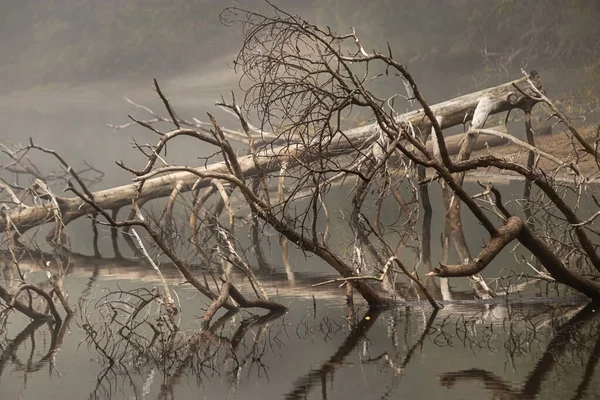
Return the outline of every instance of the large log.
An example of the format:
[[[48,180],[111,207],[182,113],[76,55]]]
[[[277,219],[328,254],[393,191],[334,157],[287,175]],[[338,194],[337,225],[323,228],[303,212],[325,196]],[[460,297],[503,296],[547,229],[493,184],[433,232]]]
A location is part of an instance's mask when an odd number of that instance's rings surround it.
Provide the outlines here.
[[[487,147],[492,147],[509,144],[510,140],[497,136],[480,134],[476,142],[472,146],[473,151],[484,149]],[[455,155],[459,153],[462,141],[464,138],[464,134],[457,134],[445,138],[448,155]],[[490,127],[489,129],[493,131],[497,131],[508,134],[507,130],[505,126]],[[430,139],[426,144],[428,151],[433,152],[433,145]]]
[[[255,162],[266,172],[274,172],[279,170],[281,160],[293,164],[293,156],[309,161],[320,157],[346,154],[362,144],[379,128],[373,124],[346,131],[344,135],[337,135],[328,148],[329,154],[318,153],[313,150],[307,149],[298,144],[264,149],[257,157],[247,156],[239,158],[240,166],[247,177],[257,174]],[[485,97],[491,102],[491,114],[503,112],[518,107],[513,99],[523,97],[514,86],[519,86],[524,92],[528,86],[525,79],[521,79],[445,101],[431,107],[436,118],[441,119],[441,127],[446,128],[460,124],[471,118],[479,101]],[[52,202],[40,205],[10,210],[0,217],[4,232],[17,229],[22,233],[28,229],[49,222],[54,216]],[[182,192],[189,191],[199,177],[189,172],[177,172],[167,174],[150,179],[145,182],[140,198],[141,201],[169,196],[177,182],[182,183]],[[130,205],[137,194],[137,184],[134,183],[99,191],[93,193],[94,201],[105,210],[116,210]],[[78,197],[56,197],[63,219],[68,222],[94,211],[90,206]],[[431,130],[431,123],[421,108],[401,115],[398,119],[403,122],[410,123],[422,131]],[[228,173],[226,165],[222,162],[199,168],[196,170],[207,173]],[[211,179],[205,179],[195,186],[200,188],[210,185]],[[7,225],[7,216],[11,223]]]

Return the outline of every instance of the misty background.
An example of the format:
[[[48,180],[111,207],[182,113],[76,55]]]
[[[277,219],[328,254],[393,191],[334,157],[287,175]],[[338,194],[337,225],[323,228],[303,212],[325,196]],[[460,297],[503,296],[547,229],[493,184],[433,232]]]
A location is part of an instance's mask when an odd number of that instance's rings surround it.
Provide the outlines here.
[[[231,120],[212,105],[223,95],[240,88],[231,63],[242,44],[240,26],[227,26],[220,21],[220,12],[234,2],[213,0],[26,0],[0,0],[0,118],[2,122],[1,139],[15,143],[25,143],[31,136],[38,145],[55,149],[77,168],[85,168],[84,161],[105,172],[104,180],[92,188],[97,189],[128,183],[131,177],[114,164],[119,159],[139,168],[144,159],[130,147],[132,135],[140,142],[155,143],[155,135],[137,127],[115,131],[105,123],[120,124],[128,122],[128,113],[141,118],[148,116],[123,101],[124,96],[164,114],[152,85],[152,78],[157,78],[181,117],[207,120],[206,111],[213,112],[222,124],[231,124]],[[396,59],[406,64],[429,102],[433,103],[520,77],[520,68],[538,70],[551,98],[558,100],[570,115],[592,115],[599,106],[600,62],[600,3],[596,0],[579,1],[441,0],[381,0],[377,1],[319,0],[302,1],[284,0],[273,3],[312,22],[344,34],[355,27],[364,47],[385,50],[389,41]],[[169,147],[169,160],[195,166],[198,157],[210,152],[196,142],[183,139]],[[261,0],[244,0],[234,4],[248,8],[268,11],[268,4]],[[58,169],[55,159],[36,154],[36,161],[41,168]]]
[[[131,147],[132,136],[140,143],[156,144],[158,136],[139,126],[117,131],[106,125],[129,123],[128,114],[142,119],[149,116],[126,102],[124,96],[166,115],[151,82],[156,78],[180,117],[207,120],[206,112],[212,112],[223,125],[238,127],[229,116],[214,106],[214,102],[234,91],[239,101],[242,96],[232,62],[242,44],[241,27],[224,25],[218,17],[225,7],[233,5],[270,12],[264,0],[67,0],[0,0],[0,141],[26,144],[31,136],[37,145],[54,149],[79,171],[89,163],[105,173],[103,180],[89,187],[94,190],[130,183],[132,176],[114,163],[120,159],[136,169],[146,165],[146,158]],[[522,70],[538,70],[549,96],[571,117],[587,117],[577,125],[599,122],[600,91],[600,0],[272,0],[276,5],[315,24],[344,34],[354,27],[365,48],[385,51],[389,42],[395,59],[407,65],[428,102],[434,103],[519,78]],[[334,273],[324,262],[290,245],[290,260],[299,285],[287,287],[281,277],[273,281],[292,309],[284,321],[291,331],[281,349],[264,355],[264,363],[271,367],[266,377],[241,374],[241,392],[233,392],[222,378],[198,380],[190,374],[177,389],[180,398],[202,395],[209,399],[234,393],[238,397],[274,397],[287,392],[295,378],[314,369],[318,360],[329,357],[344,341],[345,329],[322,340],[302,340],[292,328],[314,308],[308,285]],[[480,368],[492,371],[518,388],[539,360],[551,335],[537,337],[519,336],[525,350],[509,365],[501,329],[495,329],[499,352],[463,343],[458,335],[456,348],[422,340],[397,395],[415,398],[452,398],[449,388],[433,384],[432,377],[453,370]],[[38,398],[63,393],[72,398],[81,398],[98,385],[99,356],[84,344],[83,331],[73,325],[58,356],[60,370],[51,373],[21,374],[6,367],[0,397]],[[74,297],[90,288],[98,273],[102,281],[96,289],[154,287],[154,272],[132,258],[133,265],[122,268],[111,262],[112,249],[109,228],[100,227],[100,252],[104,258],[82,257],[69,266],[69,291]],[[340,397],[390,396],[399,382],[377,364],[339,364],[335,389]],[[410,339],[424,329],[421,314],[399,308],[374,327],[368,340],[361,341],[360,355],[369,345],[373,354],[385,354],[392,330],[407,328],[400,344],[403,359]],[[169,143],[167,161],[193,166],[204,164],[200,157],[214,153],[214,148],[185,137]],[[548,379],[546,391],[559,398],[578,382],[584,366],[573,350],[565,354],[574,360]],[[93,255],[91,222],[83,217],[69,225],[71,249],[83,255]],[[441,260],[440,236],[444,211],[438,184],[430,187],[434,210],[432,260]],[[355,236],[341,216],[332,218],[331,248],[341,251]],[[262,244],[272,266],[268,277],[283,273],[280,242],[274,237]],[[463,222],[468,243],[476,250],[486,235],[470,212],[465,212]],[[318,312],[338,316],[341,297],[335,288],[322,292]],[[483,275],[492,276],[514,265],[522,251],[501,253]],[[61,169],[55,158],[39,152],[29,153],[42,172]],[[183,295],[183,309],[197,313],[199,297],[192,289],[176,286]],[[505,192],[522,194],[522,182],[508,182],[502,185]],[[27,187],[31,178],[3,173],[2,177]],[[329,194],[346,201],[350,187],[335,187]],[[129,390],[131,384],[109,379],[114,391]],[[454,280],[451,285],[457,292],[468,289],[466,280]],[[484,398],[486,393],[470,385],[472,398]],[[37,354],[50,341],[47,334],[38,341]],[[388,204],[384,215],[397,216],[397,206]],[[385,93],[395,90],[404,95],[404,86],[379,88]],[[32,243],[44,250],[44,231]],[[65,181],[57,181],[52,189],[61,196]],[[162,391],[159,368],[153,390]],[[479,325],[477,332],[487,339],[490,331]],[[473,182],[465,184],[470,193],[479,190]],[[9,158],[0,152],[0,166],[9,162]],[[401,257],[411,257],[416,253],[406,248]],[[172,272],[173,283],[182,281],[178,272]],[[465,314],[477,314],[477,308],[465,308]],[[465,391],[455,391],[455,398],[463,398]],[[155,367],[149,364],[139,370],[147,372]],[[587,356],[592,346],[580,346]],[[334,388],[333,371],[327,385]],[[522,131],[522,121],[513,124]],[[581,210],[589,206],[582,199]]]

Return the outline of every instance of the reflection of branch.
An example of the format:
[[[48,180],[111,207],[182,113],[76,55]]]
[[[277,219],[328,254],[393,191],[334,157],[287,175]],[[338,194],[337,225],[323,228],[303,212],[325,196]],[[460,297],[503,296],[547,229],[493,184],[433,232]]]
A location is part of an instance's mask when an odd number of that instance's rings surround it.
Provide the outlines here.
[[[48,362],[52,366],[54,366],[54,357],[61,348],[71,320],[71,315],[68,315],[62,323],[58,323],[53,326],[48,325],[51,332],[51,338],[50,347],[44,356],[39,359],[38,361],[34,362],[30,359],[25,368],[27,372],[33,372],[41,370]]]
[[[22,343],[29,337],[33,337],[38,329],[47,323],[41,320],[36,320],[32,322],[12,340],[9,340],[7,345],[0,356],[0,377],[4,367],[11,361],[27,372],[33,372],[41,370],[48,362],[52,367],[54,360],[54,356],[62,346],[65,335],[68,329],[68,325],[70,320],[70,316],[68,316],[63,323],[58,323],[53,325],[49,324],[47,325],[51,331],[51,337],[50,346],[47,352],[38,361],[32,360],[33,352],[30,358],[26,363],[21,363],[16,356],[18,350]]]
[[[488,371],[476,369],[458,371],[443,374],[440,378],[440,384],[449,388],[453,387],[457,382],[473,380],[482,382],[486,388],[503,398],[515,399],[519,398],[534,399],[540,392],[541,387],[549,372],[554,370],[556,363],[564,356],[575,330],[579,330],[592,320],[598,316],[595,310],[597,306],[593,304],[588,305],[557,329],[554,337],[547,346],[546,350],[524,384],[521,392],[516,391],[500,378]],[[576,399],[581,397],[589,384],[590,378],[600,355],[600,337],[596,340],[596,345],[589,359],[585,374],[575,396]]]
[[[424,341],[428,334],[439,311],[438,309],[434,309],[434,310],[429,317],[426,325],[419,339],[411,348],[408,352],[401,366],[402,369],[406,368],[410,361],[414,353],[417,348],[422,347]]]
[[[184,373],[189,371],[193,358],[201,347],[201,344],[207,341],[211,343],[217,343],[219,347],[217,351],[227,350],[236,362],[237,361],[235,353],[245,337],[248,330],[254,327],[266,327],[268,323],[282,316],[283,312],[272,311],[263,316],[253,316],[242,320],[239,326],[230,338],[219,336],[217,332],[227,321],[237,314],[237,311],[228,311],[210,326],[210,328],[199,333],[187,344],[188,352],[187,356],[177,366],[173,373],[169,375],[168,379],[161,387],[160,393],[157,395],[157,399],[165,399],[167,393],[171,393],[173,389],[179,382]]]
[[[46,320],[51,319],[51,316],[37,311],[16,299],[16,297],[11,294],[0,284],[0,298],[12,307],[18,311],[24,314],[28,317],[35,320]]]
[[[62,319],[56,308],[52,299],[49,294],[40,288],[34,285],[30,284],[22,284],[13,295],[11,302],[8,304],[12,307],[15,307],[15,303],[17,302],[17,298],[20,293],[25,290],[32,291],[36,293],[45,299],[49,309],[55,321],[59,323],[63,320]]]
[[[486,389],[490,390],[497,396],[504,399],[516,399],[520,397],[505,381],[488,371],[474,368],[467,370],[463,370],[455,372],[443,374],[440,378],[440,384],[447,388],[451,388],[458,382],[467,381],[478,381],[482,383]]]
[[[569,320],[557,329],[556,334],[548,345],[544,354],[537,364],[535,368],[530,374],[526,382],[523,386],[522,395],[527,398],[532,398],[539,394],[542,384],[546,378],[547,374],[554,369],[555,364],[563,357],[568,344],[569,344],[574,330],[579,329],[585,324],[597,317],[596,310],[597,306],[593,304],[589,304]]]
[[[344,341],[335,354],[325,361],[319,369],[311,370],[305,375],[296,380],[293,384],[294,389],[285,396],[286,400],[305,399],[311,389],[316,385],[320,383],[324,384],[328,375],[332,374],[338,366],[342,365],[344,360],[356,347],[360,339],[364,337],[374,324],[377,319],[381,314],[381,310],[377,309],[369,309],[362,320],[357,324]]]
[[[384,358],[394,371],[395,375],[399,375],[403,374],[406,368],[410,362],[415,352],[418,348],[422,348],[424,342],[429,333],[439,311],[438,309],[434,309],[434,310],[429,317],[421,335],[417,341],[410,347],[401,363],[395,363],[389,356],[387,351],[380,356],[370,361],[380,360],[378,359]]]
[[[577,388],[576,392],[573,398],[573,400],[581,399],[585,394],[594,374],[595,369],[600,359],[600,335],[596,338],[596,343],[592,351],[589,356],[583,376],[580,384]]]
[[[44,324],[44,321],[39,319],[33,321],[22,330],[14,339],[7,341],[7,344],[0,356],[0,377],[2,374],[3,370],[6,365],[8,365],[8,361],[13,358],[19,347],[26,338],[34,334],[34,332]]]

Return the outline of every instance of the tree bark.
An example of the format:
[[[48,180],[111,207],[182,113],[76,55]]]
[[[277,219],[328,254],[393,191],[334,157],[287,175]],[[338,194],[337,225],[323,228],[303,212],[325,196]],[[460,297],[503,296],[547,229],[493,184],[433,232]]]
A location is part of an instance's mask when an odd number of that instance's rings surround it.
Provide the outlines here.
[[[353,152],[368,140],[378,128],[376,123],[347,131],[342,135],[336,135],[325,154],[305,149],[301,144],[291,144],[273,148],[265,147],[256,154],[239,158],[240,167],[246,177],[258,174],[257,166],[266,173],[279,170],[282,163],[286,162],[288,166],[296,164],[296,159],[313,160],[323,157],[332,157]],[[518,80],[459,97],[430,107],[436,116],[442,116],[442,128],[447,128],[464,122],[466,116],[472,115],[480,99],[485,96],[491,103],[490,114],[499,113],[518,107],[516,99],[521,96],[515,86],[524,86],[524,78]],[[54,216],[53,204],[49,203],[34,206],[15,208],[0,217],[3,230],[17,230],[22,233],[31,228],[49,222]],[[169,196],[177,182],[181,182],[181,192],[189,191],[199,178],[190,172],[178,172],[146,180],[138,202]],[[138,194],[138,184],[133,183],[92,193],[94,200],[98,206],[105,210],[115,210],[131,205],[133,200]],[[79,197],[55,197],[65,223],[96,211]],[[412,124],[415,128],[425,131],[431,129],[431,123],[422,109],[399,115],[398,120]],[[227,166],[223,162],[196,169],[203,172],[228,173]],[[209,187],[211,179],[203,179],[195,188]]]
[[[479,255],[467,264],[453,265],[441,265],[428,274],[429,276],[450,277],[464,277],[471,276],[480,272],[499,254],[506,245],[519,236],[523,228],[523,221],[518,217],[513,216],[506,221],[505,225],[498,229],[498,233],[491,238]]]

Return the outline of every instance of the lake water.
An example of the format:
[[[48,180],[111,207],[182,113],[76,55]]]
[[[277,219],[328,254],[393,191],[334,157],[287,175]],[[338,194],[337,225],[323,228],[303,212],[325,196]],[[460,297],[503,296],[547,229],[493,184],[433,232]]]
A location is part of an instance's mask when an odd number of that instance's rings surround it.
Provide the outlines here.
[[[282,315],[252,314],[245,310],[230,316],[220,311],[207,331],[202,329],[200,320],[209,304],[196,290],[184,284],[177,270],[162,257],[161,269],[182,311],[175,317],[180,330],[171,333],[156,301],[143,308],[134,322],[121,318],[133,314],[139,300],[146,300],[163,287],[153,269],[136,258],[120,240],[118,252],[113,248],[108,227],[99,227],[98,255],[93,255],[91,223],[83,219],[69,225],[72,252],[52,253],[40,234],[37,243],[47,252],[18,252],[21,270],[29,273],[25,280],[43,285],[46,277],[39,267],[49,260],[52,271],[60,261],[67,272],[64,284],[76,314],[59,326],[31,322],[21,314],[10,313],[0,329],[0,399],[72,398],[77,399],[385,399],[390,398],[439,399],[594,398],[600,395],[600,380],[595,372],[600,355],[600,323],[596,309],[551,283],[533,283],[507,301],[485,302],[477,300],[466,279],[451,279],[449,292],[444,294],[439,279],[425,282],[438,300],[451,298],[456,300],[437,313],[401,280],[395,288],[406,304],[387,310],[369,310],[357,297],[354,309],[345,304],[345,290],[336,285],[311,286],[337,276],[328,264],[291,247],[287,269],[276,237],[265,228],[261,244],[267,263],[261,266],[249,251],[250,259],[271,298],[290,308]],[[324,200],[339,207],[331,213],[329,246],[342,254],[354,237],[345,216],[349,185],[333,188]],[[525,254],[519,247],[502,252],[484,272],[486,278],[528,271],[516,262]],[[432,261],[437,264],[443,251],[438,244],[444,214],[438,186],[432,185]],[[467,211],[463,218],[467,243],[475,253],[486,233]],[[520,181],[497,182],[513,210],[517,213],[524,184]],[[17,283],[9,254],[3,254],[2,284],[14,290]],[[383,222],[403,223],[395,202],[386,202],[382,207]],[[400,256],[410,268],[417,263],[417,243],[408,241]],[[253,293],[246,279],[233,272],[230,278],[246,295]],[[581,201],[580,211],[583,216],[596,209],[587,201]],[[240,247],[250,248],[246,233],[241,233]],[[465,184],[471,194],[481,190],[475,183]],[[202,268],[196,264],[195,274],[202,277]],[[398,239],[393,229],[389,233],[389,240]],[[457,259],[450,248],[450,262]],[[150,206],[159,211],[162,202]]]
[[[290,254],[291,271],[285,268],[275,236],[265,250],[269,261],[256,272],[272,298],[290,308],[284,315],[251,314],[245,310],[226,318],[219,312],[210,330],[202,332],[200,320],[208,304],[203,297],[187,285],[168,262],[160,266],[181,307],[178,332],[170,335],[165,321],[161,321],[157,303],[143,309],[143,317],[150,323],[137,327],[141,336],[127,335],[111,322],[112,311],[104,296],[133,289],[147,298],[160,283],[154,271],[122,247],[123,258],[115,257],[108,229],[101,227],[98,249],[103,257],[92,256],[92,232],[88,221],[80,220],[69,226],[73,254],[63,254],[61,260],[70,260],[65,283],[75,315],[61,326],[33,323],[21,315],[12,313],[0,328],[0,399],[70,398],[75,399],[390,399],[501,399],[538,398],[579,399],[600,397],[600,381],[596,367],[600,354],[600,327],[597,310],[560,289],[546,282],[528,286],[523,296],[491,304],[475,300],[473,291],[465,279],[450,280],[452,298],[462,302],[449,304],[435,315],[427,303],[414,301],[415,295],[398,283],[398,289],[407,293],[408,304],[384,311],[369,310],[357,299],[354,310],[345,306],[345,290],[334,285],[315,287],[310,286],[336,276],[324,262],[293,249]],[[121,99],[123,95],[161,110],[149,85],[142,90],[138,83],[113,82],[87,86],[64,93],[23,93],[0,98],[7,122],[2,138],[19,143],[31,135],[38,144],[58,150],[80,169],[87,160],[106,173],[103,181],[93,189],[127,183],[129,179],[113,162],[124,159],[132,165],[141,165],[143,158],[129,147],[132,133],[146,141],[155,139],[140,130],[111,132],[103,123],[124,123],[129,109]],[[203,115],[222,91],[236,85],[229,72],[200,75],[197,80],[166,81],[165,88],[179,93],[171,98],[183,117]],[[517,263],[522,251],[504,251],[483,273],[486,278],[525,271]],[[443,227],[442,205],[437,185],[433,185],[432,262],[439,262],[442,251],[438,239]],[[170,161],[187,163],[213,151],[184,141],[169,147]],[[339,251],[352,240],[352,233],[343,217],[332,222],[330,245]],[[486,234],[469,213],[463,215],[466,239],[475,254]],[[38,253],[22,255],[22,270],[37,270],[44,260],[56,260],[42,239],[37,243],[46,251],[43,261]],[[522,198],[523,182],[505,182],[501,185],[507,200]],[[2,259],[2,284],[14,288],[10,256]],[[386,202],[384,213],[386,221],[397,221],[398,206]],[[403,252],[403,259],[411,268],[417,259],[414,247]],[[347,189],[333,189],[330,200],[347,200]],[[113,302],[112,306],[131,313],[132,296],[127,297],[128,304]],[[582,219],[598,209],[581,202]],[[235,283],[246,293],[252,293],[247,282],[237,276]],[[55,160],[40,159],[40,168],[56,169]],[[442,298],[440,282],[430,280],[437,299]],[[28,277],[43,282],[45,273],[36,273]],[[466,185],[470,193],[482,191],[473,183]],[[509,204],[516,211],[519,203]],[[213,81],[217,87],[205,87]]]
[[[489,304],[474,300],[472,291],[453,288],[454,298],[465,299],[459,304],[449,304],[436,314],[425,302],[413,302],[387,310],[370,310],[358,301],[352,310],[345,305],[343,288],[310,286],[331,277],[328,270],[315,270],[308,261],[291,278],[280,266],[257,272],[271,298],[290,308],[282,315],[251,314],[245,310],[233,315],[219,313],[208,330],[201,330],[200,318],[208,304],[191,286],[182,284],[176,269],[166,264],[161,269],[183,312],[176,317],[181,330],[171,335],[155,303],[143,309],[142,319],[155,326],[136,326],[137,335],[126,335],[111,319],[116,308],[131,314],[137,301],[132,295],[118,296],[118,292],[133,290],[146,298],[161,284],[149,266],[129,259],[103,258],[71,254],[66,284],[71,306],[77,306],[76,314],[61,326],[31,322],[19,314],[11,314],[0,332],[0,399],[72,398],[77,399],[356,399],[425,398],[435,399],[594,398],[600,395],[600,381],[595,370],[600,354],[600,321],[595,308],[574,297],[534,301],[521,298]],[[40,254],[22,258],[22,270],[35,270]],[[251,292],[247,281],[233,274],[232,279],[244,293]],[[6,285],[10,269],[7,263],[3,271]]]
[[[61,326],[33,323],[19,314],[11,313],[0,329],[0,399],[74,398],[107,399],[385,399],[389,398],[438,399],[594,398],[600,395],[600,380],[595,368],[600,356],[600,326],[595,307],[586,307],[582,301],[546,282],[527,286],[523,295],[491,304],[477,301],[466,279],[450,280],[451,297],[457,301],[435,314],[427,303],[415,301],[415,293],[398,283],[397,289],[410,301],[405,305],[383,311],[369,310],[357,299],[353,311],[345,305],[345,290],[333,285],[318,287],[310,286],[338,276],[322,261],[291,248],[289,260],[292,270],[286,270],[275,235],[262,242],[268,261],[266,265],[253,264],[272,299],[290,307],[285,314],[266,317],[244,311],[228,318],[219,313],[209,331],[201,331],[200,319],[208,305],[205,298],[185,284],[177,271],[164,260],[161,268],[183,311],[177,317],[180,331],[170,335],[155,303],[143,310],[143,318],[152,323],[138,327],[140,336],[127,336],[112,322],[106,295],[121,290],[135,290],[147,297],[160,284],[153,269],[138,260],[120,243],[122,257],[116,257],[107,228],[101,226],[98,249],[102,257],[93,256],[91,224],[82,218],[69,226],[73,253],[56,258],[40,236],[38,243],[46,252],[42,257],[37,253],[19,255],[23,271],[34,271],[50,259],[52,269],[58,258],[68,267],[65,283],[75,315]],[[332,249],[343,252],[354,236],[339,204],[348,203],[348,187],[333,188],[326,200],[335,205],[330,230]],[[517,262],[523,253],[519,247],[501,253],[484,272],[486,278],[526,271]],[[443,211],[438,185],[432,185],[432,262],[437,263],[443,255],[438,239],[443,228]],[[475,254],[486,234],[469,213],[463,213],[466,240]],[[498,181],[512,210],[517,211],[523,191],[523,182]],[[2,284],[14,288],[15,283],[10,256],[2,257]],[[397,204],[390,202],[383,204],[383,221],[401,221]],[[413,242],[402,251],[402,259],[411,267],[415,265],[418,253]],[[579,204],[583,219],[597,210],[589,199]],[[107,159],[107,154],[95,154],[101,170],[119,156],[118,152]],[[428,285],[438,299],[443,297],[439,281],[429,280]],[[121,174],[114,173],[101,186],[126,182]],[[233,281],[246,293],[252,293],[247,281],[235,276]],[[133,297],[127,296],[121,310],[131,313]],[[465,187],[472,194],[482,190],[472,182]],[[44,280],[44,273],[30,274],[30,279]],[[89,143],[90,133],[83,132],[82,141]],[[70,141],[62,146],[87,146]],[[451,263],[457,260],[450,248]]]

